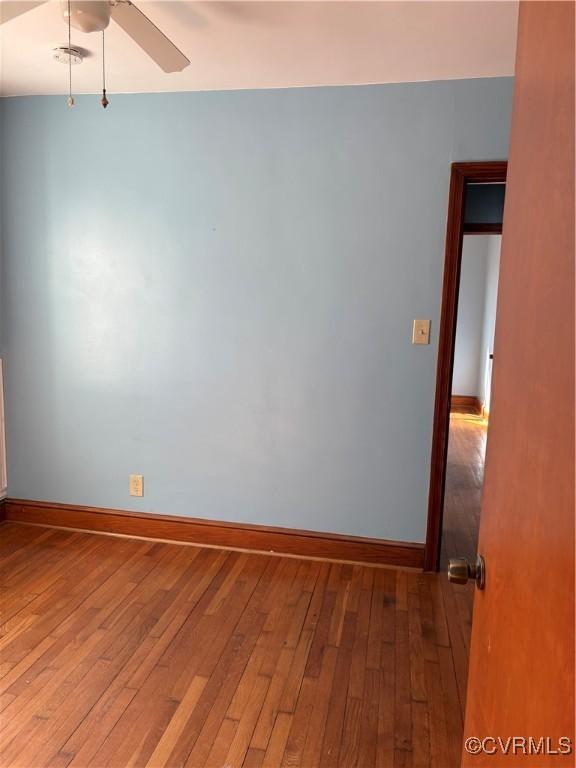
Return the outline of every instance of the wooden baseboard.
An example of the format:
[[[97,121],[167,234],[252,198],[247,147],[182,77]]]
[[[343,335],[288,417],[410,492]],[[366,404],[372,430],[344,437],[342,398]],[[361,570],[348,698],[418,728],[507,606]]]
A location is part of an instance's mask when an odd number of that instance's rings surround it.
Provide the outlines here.
[[[423,567],[424,544],[401,542],[320,532],[214,521],[187,517],[170,516],[9,498],[4,503],[4,520],[96,532],[190,543],[236,549],[250,550],[333,560],[419,568]]]
[[[482,405],[481,401],[477,396],[459,395],[452,395],[450,401],[450,408],[451,412],[458,413],[478,415],[482,415]]]

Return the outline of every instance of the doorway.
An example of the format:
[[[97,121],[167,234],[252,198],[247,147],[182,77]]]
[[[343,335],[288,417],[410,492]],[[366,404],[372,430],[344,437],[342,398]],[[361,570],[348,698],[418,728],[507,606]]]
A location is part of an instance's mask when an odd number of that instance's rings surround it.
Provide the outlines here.
[[[499,238],[501,231],[507,167],[507,162],[456,163],[452,164],[447,223],[446,250],[440,326],[432,450],[427,536],[425,551],[425,569],[438,571],[446,557],[474,555],[477,536],[487,423],[489,418],[490,390],[493,360],[492,345],[493,335],[476,326],[476,340],[472,344],[470,332],[462,333],[464,324],[468,323],[469,328],[483,323],[487,303],[492,303],[495,316],[494,269],[498,274]],[[456,384],[467,388],[467,392],[453,391],[455,356],[457,345],[459,319],[465,354],[474,364],[463,377],[458,369]],[[462,510],[462,498],[458,499],[458,472],[469,479],[475,478],[469,501],[473,508],[467,516]],[[450,483],[450,502],[455,513],[445,509],[447,479]],[[462,541],[466,542],[466,552],[452,552]],[[461,468],[447,478],[449,465]],[[445,521],[451,532],[443,537]],[[458,531],[458,519],[467,530]],[[469,305],[472,292],[476,307]],[[489,290],[486,283],[489,271],[491,276]],[[460,297],[461,289],[470,295]],[[468,463],[465,458],[468,454],[472,457]],[[459,315],[459,304],[464,314]]]
[[[487,433],[489,420],[497,292],[500,261],[501,234],[464,234],[462,249],[450,408],[447,461],[441,537],[440,568],[445,571],[451,558],[465,558],[472,564],[476,559]],[[471,603],[473,591],[467,590]]]

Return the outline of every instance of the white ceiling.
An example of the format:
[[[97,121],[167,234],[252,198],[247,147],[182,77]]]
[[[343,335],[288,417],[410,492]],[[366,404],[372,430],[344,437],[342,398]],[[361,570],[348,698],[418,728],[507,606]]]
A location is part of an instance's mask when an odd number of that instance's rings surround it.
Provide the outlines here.
[[[345,1],[253,2],[205,2],[136,0],[136,4],[188,57],[192,64],[180,73],[164,74],[113,21],[107,32],[107,84],[109,93],[207,90],[401,82],[513,75],[517,16],[517,2],[476,0],[380,2]],[[61,17],[59,0],[51,0],[1,26],[1,95],[62,94],[67,90],[67,68],[51,59],[52,48],[67,43],[67,29]],[[88,50],[92,54],[73,70],[75,93],[97,93],[101,87],[100,34],[84,34],[73,30],[72,43]]]

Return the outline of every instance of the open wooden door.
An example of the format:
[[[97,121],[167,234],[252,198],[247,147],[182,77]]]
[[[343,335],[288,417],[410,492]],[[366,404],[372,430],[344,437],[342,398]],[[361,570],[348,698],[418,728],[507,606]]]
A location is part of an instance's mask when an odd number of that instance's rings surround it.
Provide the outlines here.
[[[493,767],[521,764],[530,768],[574,765],[576,746],[572,741],[572,754],[553,754],[568,750],[560,737],[574,737],[574,287],[574,2],[521,2],[515,92],[504,221],[494,360],[493,391],[479,547],[486,564],[486,586],[475,597],[464,738],[489,739],[481,745],[473,740],[463,755],[463,765]]]

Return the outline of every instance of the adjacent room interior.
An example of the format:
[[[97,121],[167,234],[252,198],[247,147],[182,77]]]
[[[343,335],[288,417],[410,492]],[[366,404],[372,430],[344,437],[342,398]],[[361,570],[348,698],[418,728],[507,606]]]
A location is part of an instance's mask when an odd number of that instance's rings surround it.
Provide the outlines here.
[[[565,585],[572,565],[569,476],[573,471],[573,427],[557,415],[569,411],[573,266],[573,107],[573,2],[209,2],[136,0],[2,0],[0,7],[0,412],[0,557],[2,632],[0,639],[0,763],[3,768],[452,768],[470,764],[465,737],[506,734],[505,711],[518,713],[518,727],[563,748],[574,694],[569,668],[571,604]],[[512,655],[493,601],[525,598],[517,564],[530,550],[549,551],[552,535],[560,546],[534,601],[562,618],[539,639],[540,607],[514,616],[520,653]],[[558,669],[522,694],[527,657],[557,659]],[[524,463],[532,472],[513,488],[526,496],[520,522],[501,475],[519,478]],[[526,173],[536,157],[544,192],[530,200]],[[492,686],[480,696],[479,670],[491,665]],[[521,374],[531,390],[510,398]],[[553,349],[547,347],[546,323],[555,323]],[[527,401],[538,415],[529,425]]]
[[[494,357],[494,346],[505,190],[505,183],[466,183],[463,205],[463,231],[460,255],[460,272],[457,290],[457,303],[448,434],[448,448],[445,469],[445,488],[443,504],[440,569],[449,569],[451,559],[465,558],[469,562],[475,562],[478,545]],[[452,585],[466,657],[469,651],[475,583]]]

